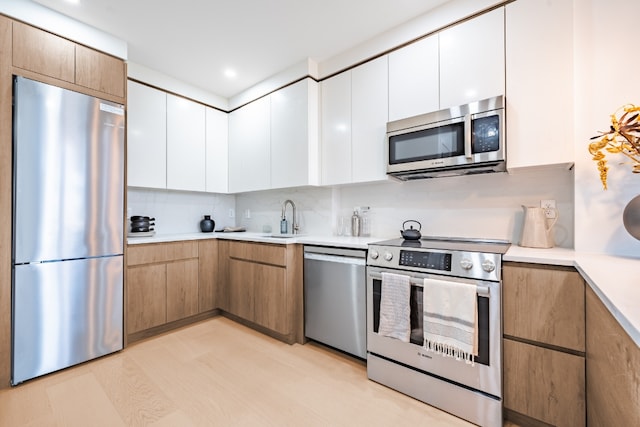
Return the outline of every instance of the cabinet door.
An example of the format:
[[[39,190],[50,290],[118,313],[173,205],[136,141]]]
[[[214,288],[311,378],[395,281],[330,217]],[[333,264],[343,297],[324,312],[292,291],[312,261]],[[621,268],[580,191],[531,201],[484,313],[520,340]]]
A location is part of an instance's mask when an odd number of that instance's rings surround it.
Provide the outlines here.
[[[205,106],[174,95],[167,94],[167,189],[198,191],[205,191]]]
[[[581,352],[585,352],[585,287],[583,279],[575,270],[552,268],[511,265],[504,264],[503,269],[503,302],[504,334],[565,348]]]
[[[589,286],[586,297],[587,345],[586,368],[588,425],[597,427],[604,426],[640,426],[640,349],[607,308],[593,290]]]
[[[426,38],[395,51],[389,54],[389,121],[391,121],[439,110],[439,39],[437,34]]]
[[[585,426],[585,358],[578,356],[510,340],[503,339],[504,363],[504,407],[553,426]]]
[[[166,144],[166,93],[135,82],[128,81],[127,107],[127,186],[154,188],[166,189],[166,163],[167,159]]]
[[[323,185],[343,184],[351,182],[352,177],[351,128],[351,71],[347,71],[321,82],[321,99],[322,107],[321,111],[322,123],[322,164],[321,169]]]
[[[256,268],[259,264],[233,259],[229,259],[228,266],[228,286],[227,290],[228,296],[228,311],[237,316],[250,321],[255,321],[255,309],[254,290],[256,282],[261,279]]]
[[[75,43],[22,23],[13,21],[13,66],[72,83],[75,81]]]
[[[519,0],[506,6],[506,81],[507,121],[507,167],[512,171],[518,168],[550,165],[569,166],[574,163],[573,108],[573,0]],[[534,126],[536,131],[532,132],[532,124],[544,124]]]
[[[206,185],[205,187],[207,192],[224,193],[228,192],[228,121],[228,114],[210,107],[206,107]]]
[[[127,268],[127,334],[133,333],[166,323],[166,268],[165,264],[156,264],[154,265],[144,265]]]
[[[123,98],[125,97],[125,85],[126,79],[124,62],[119,59],[80,45],[76,45],[76,59],[75,80],[76,84],[98,91]]]
[[[286,283],[285,268],[260,264],[253,265],[256,280],[254,287],[255,322],[260,325],[277,332],[285,335],[291,333],[291,313],[287,303],[288,297],[286,287]]]
[[[386,179],[386,161],[385,148],[386,126],[388,119],[388,57],[384,56],[352,69],[352,130],[351,134],[352,174],[352,182],[362,182]]]
[[[219,272],[218,263],[218,240],[203,240],[198,243],[199,265],[198,294],[198,312],[202,313],[219,307],[218,286],[218,276]]]
[[[317,101],[317,96],[310,99],[310,92],[315,88],[317,93],[317,84],[308,78],[271,94],[271,146],[271,188],[295,187],[318,183],[310,175],[315,170],[310,161],[317,161],[317,152],[314,157],[312,150],[317,144],[317,118],[314,122],[310,120],[310,114],[311,102]],[[312,141],[314,129],[316,142]]]
[[[198,259],[190,259],[181,261],[171,262],[166,265],[167,283],[166,287],[167,305],[166,309],[167,317],[167,323],[197,314],[198,310],[198,274],[199,272]]]
[[[270,188],[270,100],[268,96],[259,99],[230,113],[229,118],[229,192],[240,192],[261,190]]]
[[[440,53],[440,108],[446,108],[504,94],[505,90],[504,22],[504,8],[499,8],[492,11],[442,31],[439,35]]]

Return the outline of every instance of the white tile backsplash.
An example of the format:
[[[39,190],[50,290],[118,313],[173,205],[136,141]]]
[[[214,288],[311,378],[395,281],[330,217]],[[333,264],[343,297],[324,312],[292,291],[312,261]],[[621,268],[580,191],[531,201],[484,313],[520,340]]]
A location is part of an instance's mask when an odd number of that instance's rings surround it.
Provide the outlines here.
[[[422,234],[427,235],[505,239],[517,244],[520,238],[523,220],[523,205],[538,206],[541,199],[555,199],[560,214],[555,230],[556,246],[572,248],[574,243],[573,182],[573,171],[552,169],[511,175],[504,173],[433,179],[408,182],[390,182],[354,185],[330,188],[306,188],[255,192],[236,195],[236,210],[239,215],[250,209],[252,218],[237,217],[239,225],[246,226],[249,231],[262,232],[264,226],[270,226],[273,232],[278,232],[283,201],[292,199],[296,205],[302,234],[335,234],[338,216],[350,217],[355,206],[371,206],[370,216],[373,236],[384,238],[398,237],[404,220],[415,219],[423,224]],[[291,208],[287,209],[287,219],[291,218]]]
[[[134,188],[128,188],[127,213],[128,218],[133,215],[149,216],[155,218],[155,229],[157,234],[170,234],[200,232],[199,224],[204,215],[211,215],[216,224],[216,230],[225,226],[235,226],[235,219],[228,216],[229,209],[235,209],[235,196],[231,195],[165,190]]]

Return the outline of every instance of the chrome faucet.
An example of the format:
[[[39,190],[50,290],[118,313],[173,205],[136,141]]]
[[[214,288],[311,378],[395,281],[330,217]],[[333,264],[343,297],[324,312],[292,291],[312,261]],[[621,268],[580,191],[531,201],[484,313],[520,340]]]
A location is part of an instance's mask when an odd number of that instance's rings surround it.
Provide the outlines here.
[[[286,208],[287,204],[290,204],[292,208],[292,216],[293,214],[292,223],[292,234],[297,234],[299,229],[299,226],[296,219],[296,207],[293,201],[289,199],[288,199],[283,203],[282,210],[282,214],[281,218],[282,220],[286,220]]]

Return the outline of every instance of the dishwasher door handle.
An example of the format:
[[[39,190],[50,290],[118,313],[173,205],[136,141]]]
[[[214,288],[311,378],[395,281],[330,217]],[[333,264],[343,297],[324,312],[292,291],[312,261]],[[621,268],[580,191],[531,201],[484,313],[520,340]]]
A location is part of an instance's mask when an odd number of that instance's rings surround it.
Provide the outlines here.
[[[353,257],[332,255],[312,253],[304,253],[304,259],[328,262],[356,265],[366,265],[365,258],[359,258]]]

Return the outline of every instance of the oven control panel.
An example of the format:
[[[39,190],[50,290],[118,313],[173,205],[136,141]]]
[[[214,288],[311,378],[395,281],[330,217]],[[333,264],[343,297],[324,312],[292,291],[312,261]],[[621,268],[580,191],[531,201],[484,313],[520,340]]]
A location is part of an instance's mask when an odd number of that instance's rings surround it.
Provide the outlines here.
[[[450,253],[438,252],[428,252],[404,250],[400,250],[399,265],[402,266],[424,268],[432,270],[447,271],[451,271],[451,264],[452,256]]]
[[[501,255],[492,253],[466,251],[430,249],[426,248],[415,248],[409,249],[400,247],[377,245],[369,245],[367,265],[393,269],[429,273],[435,273],[464,278],[494,281],[499,281],[501,273]]]

